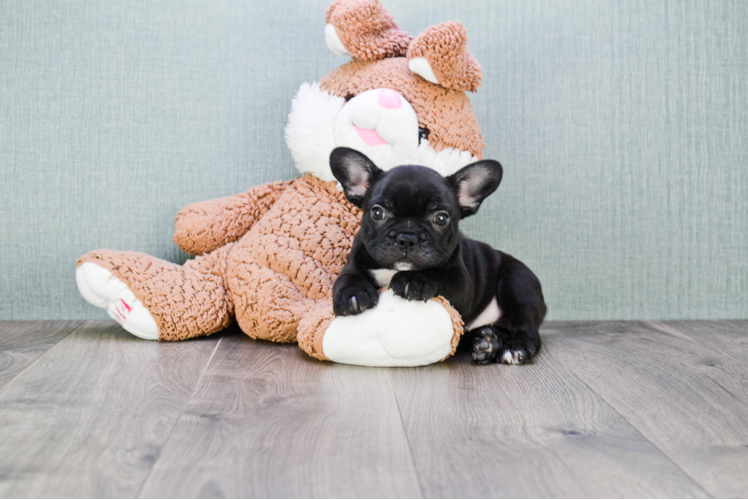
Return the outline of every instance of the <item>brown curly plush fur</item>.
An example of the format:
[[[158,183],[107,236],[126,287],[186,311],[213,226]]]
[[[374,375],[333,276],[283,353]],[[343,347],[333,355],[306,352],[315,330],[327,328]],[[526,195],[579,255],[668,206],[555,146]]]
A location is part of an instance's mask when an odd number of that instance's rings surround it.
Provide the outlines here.
[[[332,287],[348,256],[354,236],[359,226],[360,210],[349,203],[333,182],[326,183],[308,174],[292,184],[273,208],[239,241],[229,257],[229,286],[235,304],[237,320],[242,330],[254,337],[283,342],[296,341],[296,328],[302,316],[316,307],[315,301],[330,302],[332,295]]]
[[[280,181],[255,187],[242,194],[191,204],[181,210],[175,220],[174,242],[186,252],[195,255],[201,255],[219,248],[227,243],[234,242],[247,232],[253,224],[261,218],[274,204],[291,183]]]
[[[467,31],[462,24],[456,21],[450,21],[429,28],[415,38],[408,49],[407,56],[409,60],[418,57],[424,57],[429,63],[440,85],[454,90],[475,92],[481,83],[482,77],[481,67],[467,48]]]
[[[391,14],[385,9],[379,0],[337,0],[331,4],[326,13],[326,23],[334,26],[337,34],[343,44],[353,57],[363,60],[374,60],[389,57],[404,56],[412,39],[405,32],[401,31]]]

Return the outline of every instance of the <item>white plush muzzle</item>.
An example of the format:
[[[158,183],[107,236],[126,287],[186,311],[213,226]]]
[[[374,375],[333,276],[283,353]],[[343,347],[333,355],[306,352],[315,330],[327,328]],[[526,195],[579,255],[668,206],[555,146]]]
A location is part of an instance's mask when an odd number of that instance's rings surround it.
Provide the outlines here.
[[[381,169],[388,170],[400,165],[413,164],[429,167],[446,176],[453,174],[465,166],[478,160],[471,153],[450,148],[437,152],[429,144],[428,140],[419,141],[419,129],[418,118],[410,103],[393,89],[375,89],[364,92],[347,101],[320,89],[318,83],[309,84],[305,83],[300,88],[294,100],[285,133],[287,142],[299,171],[312,174],[325,181],[334,180],[329,164],[329,155],[335,147],[350,147],[366,155]]]
[[[348,101],[337,117],[335,128],[335,141],[337,146],[347,147],[360,151],[383,169],[400,164],[403,159],[411,157],[418,146],[418,118],[411,105],[400,94],[390,89],[374,89],[362,93]]]

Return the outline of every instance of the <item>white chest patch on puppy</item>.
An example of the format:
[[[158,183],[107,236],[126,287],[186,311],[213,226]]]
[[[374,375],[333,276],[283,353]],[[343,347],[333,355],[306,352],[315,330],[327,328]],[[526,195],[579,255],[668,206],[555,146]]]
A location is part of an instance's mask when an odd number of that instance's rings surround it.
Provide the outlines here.
[[[496,297],[495,296],[486,308],[468,325],[466,326],[465,330],[468,331],[482,326],[489,325],[497,321],[501,316],[502,312],[498,304]]]
[[[369,269],[368,271],[374,279],[379,287],[389,286],[390,282],[392,278],[398,271],[389,269],[382,268],[380,269]]]

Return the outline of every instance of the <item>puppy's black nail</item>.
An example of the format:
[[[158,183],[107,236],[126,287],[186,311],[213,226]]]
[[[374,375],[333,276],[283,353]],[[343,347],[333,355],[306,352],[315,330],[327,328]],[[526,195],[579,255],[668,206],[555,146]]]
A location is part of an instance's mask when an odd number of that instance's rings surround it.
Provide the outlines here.
[[[409,286],[410,288],[410,283],[406,283],[404,289],[404,295],[406,295],[408,294]]]

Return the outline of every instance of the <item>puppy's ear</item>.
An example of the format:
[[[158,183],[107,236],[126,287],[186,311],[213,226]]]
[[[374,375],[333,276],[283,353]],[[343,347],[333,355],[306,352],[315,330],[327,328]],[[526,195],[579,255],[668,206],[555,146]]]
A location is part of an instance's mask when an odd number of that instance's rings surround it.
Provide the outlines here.
[[[492,160],[483,160],[469,165],[463,168],[454,174],[448,177],[449,182],[453,185],[455,190],[461,210],[462,218],[475,214],[480,206],[483,200],[495,191],[498,187],[502,179],[503,174],[503,170],[499,162]]]
[[[330,156],[330,166],[333,174],[343,187],[347,199],[353,204],[358,207],[362,207],[364,196],[369,188],[382,172],[367,156],[351,148],[339,147],[333,150]]]

